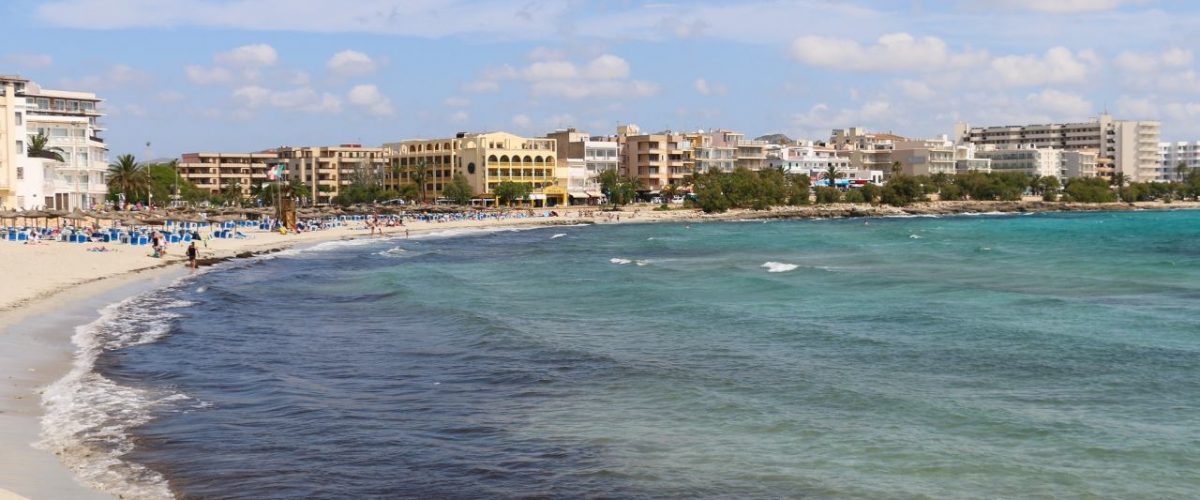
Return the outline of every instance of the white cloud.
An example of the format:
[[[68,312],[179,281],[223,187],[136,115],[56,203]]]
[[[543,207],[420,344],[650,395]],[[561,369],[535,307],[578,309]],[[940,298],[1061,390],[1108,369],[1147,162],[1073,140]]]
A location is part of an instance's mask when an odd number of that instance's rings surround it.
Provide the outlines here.
[[[266,44],[251,44],[237,47],[226,52],[219,53],[214,56],[214,60],[219,63],[231,66],[251,68],[274,65],[278,59],[277,51],[271,46]]]
[[[187,79],[194,84],[200,85],[223,84],[231,83],[233,80],[233,73],[229,70],[223,67],[207,67],[196,65],[188,65],[184,69]]]
[[[790,55],[794,60],[808,65],[854,71],[900,71],[923,72],[934,71],[950,68],[960,68],[978,65],[986,61],[986,53],[967,50],[957,53],[949,50],[946,43],[937,37],[927,36],[918,38],[906,33],[892,33],[880,37],[874,45],[864,46],[853,40],[835,37],[808,35],[795,39],[791,46]]]
[[[1143,53],[1128,51],[1123,51],[1115,58],[1114,63],[1117,68],[1129,72],[1148,73],[1171,70],[1177,70],[1189,67],[1192,61],[1192,51],[1173,47],[1159,53]]]
[[[352,50],[344,50],[336,54],[329,59],[326,64],[327,69],[333,74],[338,76],[347,77],[362,76],[374,73],[377,69],[377,64],[371,57],[364,53]]]
[[[1033,105],[1039,110],[1047,111],[1060,119],[1083,119],[1090,115],[1094,108],[1092,103],[1079,95],[1052,89],[1045,89],[1040,92],[1028,95],[1026,101]]]
[[[1158,106],[1154,99],[1144,97],[1142,98],[1136,98],[1128,96],[1121,96],[1116,103],[1116,111],[1120,116],[1137,118],[1140,117],[1155,117],[1160,115]]]
[[[532,119],[528,116],[524,114],[517,114],[512,117],[512,124],[520,128],[529,128],[532,124]]]
[[[445,98],[444,102],[447,106],[456,107],[465,107],[470,104],[470,100],[461,97],[453,96]]]
[[[827,104],[820,103],[811,107],[807,112],[797,114],[792,117],[793,126],[804,132],[804,136],[818,137],[827,136],[832,129],[856,126],[864,126],[870,129],[878,130],[881,126],[891,122],[894,110],[890,102],[880,99],[875,99],[865,102],[859,108],[851,108],[835,109]]]
[[[394,108],[390,99],[383,95],[375,85],[369,84],[355,85],[349,92],[348,97],[349,102],[364,109],[369,113],[376,116],[390,116],[394,114]]]
[[[591,79],[620,79],[629,78],[630,70],[628,63],[623,59],[614,55],[608,54],[604,54],[590,61],[583,72],[583,77]]]
[[[111,67],[102,74],[86,76],[78,79],[61,79],[62,86],[69,90],[88,91],[103,90],[134,85],[142,85],[150,82],[152,78],[148,73],[123,64],[118,64]]]
[[[643,97],[656,94],[659,89],[657,84],[629,79],[630,69],[626,60],[611,54],[603,54],[592,59],[582,66],[570,61],[560,60],[534,62],[520,69],[505,65],[488,68],[483,71],[480,79],[463,86],[465,90],[475,92],[498,91],[500,81],[521,81],[526,83],[531,94],[538,97],[557,97],[570,99],[599,98]]]
[[[987,0],[990,4],[995,6],[1030,10],[1051,13],[1072,13],[1113,10],[1123,5],[1142,3],[1146,0]]]
[[[1074,54],[1068,49],[1060,46],[1049,49],[1042,55],[1014,55],[999,57],[992,60],[990,66],[997,83],[1010,86],[1030,86],[1050,84],[1079,83],[1085,82],[1090,72],[1099,65],[1099,59],[1093,51],[1085,50]]]
[[[925,82],[910,80],[900,80],[896,82],[906,97],[917,100],[928,100],[936,97],[937,93]]]
[[[341,100],[330,93],[318,93],[309,87],[302,87],[290,90],[274,90],[255,85],[249,85],[234,90],[232,94],[235,100],[250,108],[269,106],[283,110],[316,113],[336,113],[341,111]]]
[[[722,84],[710,84],[705,78],[697,78],[693,83],[693,87],[699,94],[707,96],[710,95],[723,95],[727,92],[727,88]]]
[[[449,121],[456,123],[466,123],[469,119],[469,114],[465,111],[461,110],[451,114],[449,117]]]
[[[45,68],[51,66],[53,62],[52,56],[46,54],[24,53],[11,53],[0,58],[3,63],[26,68],[37,69]]]

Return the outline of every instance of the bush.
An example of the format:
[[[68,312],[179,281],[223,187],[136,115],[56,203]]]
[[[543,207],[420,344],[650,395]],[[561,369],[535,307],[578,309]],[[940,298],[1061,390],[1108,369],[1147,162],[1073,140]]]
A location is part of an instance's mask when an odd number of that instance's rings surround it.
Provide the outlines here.
[[[921,184],[913,177],[901,174],[893,176],[884,187],[881,194],[881,199],[882,203],[894,206],[905,206],[916,201],[925,201],[924,190]]]
[[[837,203],[841,198],[841,193],[837,188],[820,186],[816,188],[815,187],[816,201],[819,204]]]
[[[946,201],[958,201],[964,199],[964,194],[962,188],[955,184],[950,184],[941,188],[940,195],[940,199]]]
[[[1110,189],[1107,180],[1100,178],[1077,178],[1072,179],[1068,182],[1064,191],[1064,198],[1068,201],[1087,203],[1099,203],[1112,202],[1117,200],[1117,195]]]
[[[860,189],[851,189],[843,195],[843,201],[847,203],[865,203],[866,201],[864,196]]]
[[[859,191],[863,197],[865,202],[870,203],[875,203],[880,198],[881,188],[877,185],[868,183],[859,188]]]

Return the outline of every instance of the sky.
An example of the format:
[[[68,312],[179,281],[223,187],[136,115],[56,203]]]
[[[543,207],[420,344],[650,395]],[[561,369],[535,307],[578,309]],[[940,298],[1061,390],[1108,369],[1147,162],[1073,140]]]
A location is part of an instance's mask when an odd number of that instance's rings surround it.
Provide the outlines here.
[[[568,125],[595,134],[612,134],[619,123],[636,123],[645,131],[729,128],[753,136],[781,132],[795,138],[826,139],[832,129],[855,126],[916,137],[952,134],[956,122],[997,125],[1088,119],[1107,110],[1117,118],[1161,120],[1163,140],[1200,140],[1200,2],[1181,0],[725,0],[563,0],[9,0],[0,5],[0,74],[20,74],[46,88],[95,92],[104,99],[106,137],[113,153],[162,158],[196,151],[250,151],[285,145],[381,144],[405,139],[444,137],[459,131],[504,131],[537,136]]]

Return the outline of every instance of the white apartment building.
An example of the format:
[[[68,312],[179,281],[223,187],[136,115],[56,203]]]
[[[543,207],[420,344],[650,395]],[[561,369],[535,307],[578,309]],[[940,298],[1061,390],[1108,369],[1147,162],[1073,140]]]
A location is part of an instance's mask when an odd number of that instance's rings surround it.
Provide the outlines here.
[[[100,134],[104,129],[98,122],[103,115],[99,109],[100,100],[94,93],[43,89],[30,82],[26,87],[25,95],[27,102],[26,132],[29,137],[43,135],[48,138],[47,148],[53,148],[62,155],[63,161],[31,161],[32,170],[42,167],[42,185],[25,184],[27,205],[32,200],[41,197],[41,207],[63,210],[88,209],[103,203],[107,193],[108,149]]]
[[[1027,145],[1022,147],[1008,148],[995,148],[987,147],[975,152],[976,157],[991,160],[991,171],[996,173],[1005,172],[1014,172],[1039,176],[1049,176],[1062,177],[1061,171],[1063,163],[1062,151],[1054,148],[1036,147]]]
[[[955,157],[955,167],[956,173],[978,172],[991,173],[991,160],[986,158],[978,158],[975,154],[978,148],[973,144],[967,143],[954,146]]]
[[[1159,168],[1160,179],[1181,181],[1186,177],[1187,172],[1182,174],[1176,171],[1177,164],[1183,163],[1190,169],[1200,168],[1200,140],[1191,142],[1159,142],[1159,149],[1160,164]]]
[[[814,179],[816,184],[822,184],[823,176],[831,165],[851,184],[859,184],[870,183],[881,184],[883,180],[883,172],[879,170],[862,169],[853,167],[848,156],[839,155],[836,149],[816,145],[813,141],[798,141],[796,145],[787,146],[769,147],[768,167],[781,169],[788,174],[802,174]]]
[[[1158,180],[1160,171],[1159,145],[1160,125],[1157,121],[1114,120],[1111,115],[1104,114],[1092,121],[1079,123],[1044,124],[1008,126],[973,127],[965,123],[955,124],[955,140],[961,143],[968,142],[983,146],[992,146],[998,149],[1014,149],[1019,147],[1050,148],[1066,151],[1085,150],[1096,150],[1100,157],[1111,159],[1116,170],[1135,182]]]
[[[1059,175],[1060,179],[1067,179],[1081,177],[1097,177],[1098,152],[1081,150],[1079,151],[1063,151],[1061,155],[1062,162]]]

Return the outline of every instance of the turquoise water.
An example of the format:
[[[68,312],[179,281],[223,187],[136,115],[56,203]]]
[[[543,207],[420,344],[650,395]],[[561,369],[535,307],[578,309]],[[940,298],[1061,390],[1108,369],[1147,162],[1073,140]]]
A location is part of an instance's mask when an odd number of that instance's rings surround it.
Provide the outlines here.
[[[130,429],[138,447],[124,458],[159,471],[177,494],[201,497],[545,497],[1116,498],[1195,498],[1200,489],[1200,212],[1145,212],[1047,215],[568,227],[456,237],[337,244],[206,274],[148,300],[170,301],[167,333],[155,342],[108,350],[97,363],[98,372],[122,385],[187,397],[151,408],[157,419]]]

